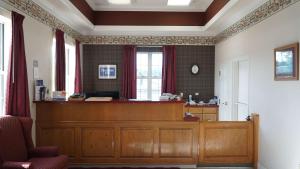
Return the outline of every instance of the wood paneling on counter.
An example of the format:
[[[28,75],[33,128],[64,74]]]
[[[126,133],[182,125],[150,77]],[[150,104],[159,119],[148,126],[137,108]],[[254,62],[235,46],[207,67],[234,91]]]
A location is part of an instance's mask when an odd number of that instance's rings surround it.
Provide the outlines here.
[[[253,129],[253,123],[251,122],[204,122],[200,124],[200,136],[199,140],[200,146],[200,154],[199,159],[200,163],[220,163],[225,164],[223,163],[229,164],[234,163],[232,164],[241,163],[249,163],[249,164],[253,162],[253,140],[254,136]]]
[[[88,102],[83,103],[75,102],[60,102],[56,103],[46,102],[40,102],[37,107],[37,112],[42,112],[37,114],[37,121],[41,122],[54,121],[82,121],[181,121],[183,116],[183,102],[155,103],[148,103],[128,102],[128,104],[124,103],[108,102],[103,103],[101,102],[96,103]]]
[[[154,164],[196,164],[198,160],[198,147],[199,127],[197,122],[158,122],[142,121],[138,122],[132,121],[120,122],[122,121],[106,122],[92,122],[51,122],[37,123],[37,146],[48,145],[56,145],[60,147],[60,152],[73,157],[69,160],[73,163],[111,163]],[[71,127],[78,132],[71,132],[72,130],[66,132],[65,129]],[[54,140],[50,137],[55,137]],[[51,130],[48,128],[54,128]]]
[[[60,152],[69,156],[71,164],[210,164],[256,164],[258,151],[258,116],[253,116],[253,121],[239,122],[189,122],[183,121],[183,111],[185,107],[183,103],[179,102],[129,102],[97,102],[93,103],[77,102],[37,102],[37,122],[36,120],[37,142],[37,146],[46,146],[53,145],[58,146]],[[207,109],[212,107],[204,107],[206,115],[213,115]]]

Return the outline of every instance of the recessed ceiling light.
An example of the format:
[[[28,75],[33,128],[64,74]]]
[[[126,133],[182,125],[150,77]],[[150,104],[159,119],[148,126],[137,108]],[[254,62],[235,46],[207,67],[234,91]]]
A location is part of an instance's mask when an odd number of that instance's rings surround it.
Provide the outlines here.
[[[108,0],[109,3],[118,5],[122,5],[131,4],[131,0]]]
[[[168,0],[168,6],[189,6],[191,2],[191,0]]]

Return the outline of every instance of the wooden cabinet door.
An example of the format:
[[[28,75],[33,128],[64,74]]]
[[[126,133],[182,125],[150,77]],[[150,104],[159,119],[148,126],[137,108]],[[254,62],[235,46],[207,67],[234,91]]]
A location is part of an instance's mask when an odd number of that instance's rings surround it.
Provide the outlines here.
[[[203,109],[203,113],[206,114],[217,114],[218,108],[214,107],[206,107],[204,108]]]
[[[193,133],[192,129],[179,129],[173,128],[175,129],[160,129],[159,138],[160,142],[159,143],[160,147],[159,151],[160,157],[182,157],[180,158],[187,157],[192,157],[193,153],[191,152],[193,152],[192,147],[193,149]]]
[[[201,107],[189,107],[188,110],[188,112],[193,113],[203,113],[203,111]]]
[[[203,121],[216,121],[217,119],[217,115],[215,114],[203,114],[202,122]]]
[[[115,155],[115,140],[114,129],[112,128],[107,128],[101,127],[95,128],[97,127],[93,127],[91,128],[82,128],[81,131],[81,141],[82,143],[81,148],[82,152],[81,156],[84,157],[94,157],[98,158],[103,157],[114,157]]]
[[[142,158],[149,157],[147,158],[153,157],[154,149],[154,130],[151,128],[121,128],[121,132],[120,139],[121,137],[120,157],[123,158],[139,158],[144,157]]]
[[[76,148],[75,143],[75,128],[69,127],[71,128],[65,127],[56,127],[50,128],[44,127],[46,128],[38,128],[37,133],[38,131],[37,144],[39,146],[57,146],[59,149],[59,153],[68,155],[69,157],[74,158],[75,158],[75,153]]]

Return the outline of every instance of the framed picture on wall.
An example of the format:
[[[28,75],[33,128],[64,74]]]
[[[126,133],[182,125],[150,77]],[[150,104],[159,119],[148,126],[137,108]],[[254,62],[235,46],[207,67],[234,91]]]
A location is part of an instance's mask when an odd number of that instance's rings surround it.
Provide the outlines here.
[[[117,77],[117,66],[115,65],[99,65],[98,68],[98,79],[116,79]]]
[[[299,68],[299,43],[295,43],[293,44],[281,47],[274,49],[274,80],[278,81],[287,80],[298,80],[299,78],[299,72],[298,74]]]

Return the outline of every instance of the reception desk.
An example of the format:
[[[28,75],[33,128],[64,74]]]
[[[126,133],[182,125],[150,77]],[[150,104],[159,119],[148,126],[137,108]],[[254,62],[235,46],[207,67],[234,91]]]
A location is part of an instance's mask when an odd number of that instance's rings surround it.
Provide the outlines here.
[[[255,158],[255,121],[241,122],[187,122],[183,120],[185,108],[184,102],[176,101],[139,101],[119,100],[108,102],[86,102],[82,101],[76,102],[36,102],[36,115],[37,145],[55,145],[59,147],[60,152],[69,155],[71,163],[76,164],[219,164],[223,163],[234,164],[254,164]]]

